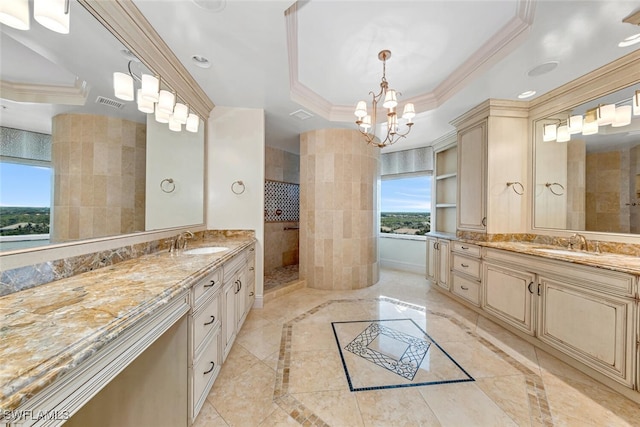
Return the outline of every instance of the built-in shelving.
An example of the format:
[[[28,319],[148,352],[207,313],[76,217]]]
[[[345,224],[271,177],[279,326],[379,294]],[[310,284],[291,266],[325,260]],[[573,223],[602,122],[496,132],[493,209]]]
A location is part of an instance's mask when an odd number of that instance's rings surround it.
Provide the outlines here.
[[[457,185],[457,148],[454,137],[452,142],[447,143],[435,148],[434,154],[435,156],[435,177],[433,185],[433,198],[435,209],[432,210],[432,231],[450,233],[455,233],[456,229],[456,211],[457,207],[456,203]]]

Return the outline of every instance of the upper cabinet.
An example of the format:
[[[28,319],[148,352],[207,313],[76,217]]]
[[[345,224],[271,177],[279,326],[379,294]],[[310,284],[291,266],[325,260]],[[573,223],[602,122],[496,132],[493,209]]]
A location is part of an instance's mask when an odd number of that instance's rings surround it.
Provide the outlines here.
[[[489,99],[452,122],[457,131],[457,230],[492,234],[505,233],[524,233],[527,228],[527,214],[526,205],[527,190],[528,104],[523,102]]]
[[[455,135],[449,135],[437,144],[434,144],[434,176],[432,193],[435,201],[435,209],[432,209],[431,226],[432,231],[448,233],[456,233],[456,227],[457,159],[457,144]]]

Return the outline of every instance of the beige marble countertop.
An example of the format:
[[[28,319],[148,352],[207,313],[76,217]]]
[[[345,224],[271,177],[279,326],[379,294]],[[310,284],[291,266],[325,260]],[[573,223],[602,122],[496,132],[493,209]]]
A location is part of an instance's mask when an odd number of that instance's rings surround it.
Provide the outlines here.
[[[192,286],[214,269],[254,242],[254,236],[212,236],[204,240],[190,242],[190,248],[201,246],[227,246],[228,251],[207,255],[170,254],[166,251],[158,252],[5,296],[0,298],[0,412],[14,410],[22,403],[76,366],[141,320],[147,317]]]
[[[640,276],[640,258],[632,255],[627,255],[611,253],[599,253],[579,251],[570,251],[561,247],[549,245],[525,242],[508,242],[504,241],[496,242],[461,240],[471,244],[492,248],[505,250],[522,254],[532,255],[549,259],[564,261],[568,262],[632,274]],[[551,250],[554,252],[546,252],[543,250]]]

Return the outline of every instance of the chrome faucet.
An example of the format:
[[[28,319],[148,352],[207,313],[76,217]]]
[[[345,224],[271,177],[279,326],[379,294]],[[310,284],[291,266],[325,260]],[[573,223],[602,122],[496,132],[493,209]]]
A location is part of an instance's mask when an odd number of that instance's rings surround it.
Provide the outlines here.
[[[577,249],[580,250],[588,251],[588,245],[587,240],[585,236],[577,233],[574,233],[573,235],[569,237],[569,243],[568,245],[570,250],[573,250],[575,245],[579,245]]]
[[[185,250],[187,247],[187,241],[193,238],[194,234],[190,231],[186,231],[179,233],[171,243],[169,252],[176,252],[181,250]]]

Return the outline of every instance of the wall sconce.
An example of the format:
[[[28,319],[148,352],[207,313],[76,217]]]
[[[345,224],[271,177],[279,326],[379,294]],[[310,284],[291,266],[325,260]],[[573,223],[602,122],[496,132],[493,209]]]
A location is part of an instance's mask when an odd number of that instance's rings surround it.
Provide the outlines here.
[[[568,142],[570,139],[570,135],[568,126],[565,124],[566,125],[562,125],[557,128],[557,136],[556,141],[559,142]]]
[[[557,136],[557,128],[556,124],[548,124],[543,126],[543,140],[544,142],[548,142],[556,140]]]

